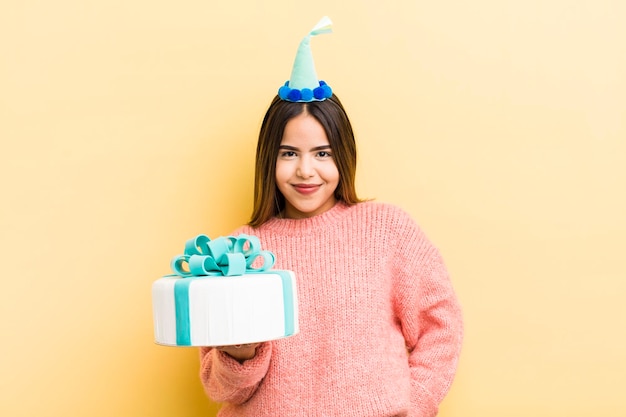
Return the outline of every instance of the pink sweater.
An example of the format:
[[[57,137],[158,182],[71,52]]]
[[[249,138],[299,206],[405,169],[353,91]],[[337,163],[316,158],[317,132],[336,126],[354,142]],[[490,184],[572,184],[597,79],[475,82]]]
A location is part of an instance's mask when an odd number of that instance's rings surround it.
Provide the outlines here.
[[[237,231],[258,236],[264,249],[272,251],[276,256],[275,268],[295,271],[299,300],[300,333],[289,338],[260,344],[255,357],[240,364],[222,351],[201,347],[201,380],[207,395],[215,401],[224,403],[218,415],[222,417],[285,417],[324,416],[331,417],[436,416],[440,403],[448,391],[456,371],[463,333],[461,311],[440,254],[410,217],[400,209],[388,204],[365,202],[349,207],[339,204],[319,216],[301,220],[275,218],[256,229],[245,226]]]

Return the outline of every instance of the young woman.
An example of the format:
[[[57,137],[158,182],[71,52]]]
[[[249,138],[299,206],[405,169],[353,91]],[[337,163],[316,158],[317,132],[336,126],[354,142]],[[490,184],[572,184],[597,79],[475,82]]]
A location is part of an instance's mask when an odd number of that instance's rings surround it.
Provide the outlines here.
[[[256,158],[254,205],[251,221],[236,232],[257,235],[264,248],[276,254],[275,268],[295,271],[299,303],[300,333],[292,337],[253,345],[201,348],[201,381],[209,397],[224,404],[219,413],[220,417],[371,416],[397,416],[418,417],[435,416],[456,372],[463,332],[461,311],[440,254],[409,215],[393,205],[359,200],[355,190],[356,154],[355,140],[349,119],[338,97],[333,94],[320,101],[288,101],[277,95],[266,113],[259,135]]]

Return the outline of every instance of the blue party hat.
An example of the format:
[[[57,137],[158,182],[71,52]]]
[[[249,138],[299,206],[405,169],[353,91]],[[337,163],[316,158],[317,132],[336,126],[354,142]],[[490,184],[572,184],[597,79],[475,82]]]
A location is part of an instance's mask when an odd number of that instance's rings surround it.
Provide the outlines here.
[[[332,32],[332,21],[327,17],[323,17],[300,43],[293,66],[290,78],[278,91],[279,96],[282,100],[294,102],[301,102],[322,101],[332,96],[332,89],[323,81],[318,80],[311,51],[310,44],[311,37]]]

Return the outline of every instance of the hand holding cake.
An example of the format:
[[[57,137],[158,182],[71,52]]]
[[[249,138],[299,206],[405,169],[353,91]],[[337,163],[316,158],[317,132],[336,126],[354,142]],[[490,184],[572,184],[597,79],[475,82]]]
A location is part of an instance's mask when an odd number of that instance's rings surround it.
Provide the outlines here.
[[[218,346],[214,347],[214,349],[223,351],[241,363],[246,360],[252,359],[256,353],[256,349],[261,343],[252,343],[250,344],[237,345],[225,346]]]

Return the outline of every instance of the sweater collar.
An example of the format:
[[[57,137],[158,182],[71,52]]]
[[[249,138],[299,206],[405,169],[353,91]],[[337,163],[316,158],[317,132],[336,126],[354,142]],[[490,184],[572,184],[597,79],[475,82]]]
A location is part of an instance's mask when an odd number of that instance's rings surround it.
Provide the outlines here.
[[[315,229],[327,227],[334,224],[350,210],[351,207],[342,202],[338,202],[330,209],[318,215],[306,218],[298,219],[291,219],[276,217],[272,218],[263,225],[261,227],[274,232],[290,233],[293,232],[301,233]]]

